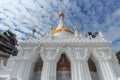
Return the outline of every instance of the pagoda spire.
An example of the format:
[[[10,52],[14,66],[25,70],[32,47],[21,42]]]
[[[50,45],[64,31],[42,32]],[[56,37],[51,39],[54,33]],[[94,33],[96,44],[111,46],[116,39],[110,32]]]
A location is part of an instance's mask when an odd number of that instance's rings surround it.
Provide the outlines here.
[[[61,24],[61,27],[64,27],[64,13],[61,11],[60,10],[59,16],[60,20],[59,21],[60,26]]]
[[[70,29],[65,26],[64,21],[64,14],[61,10],[59,13],[59,23],[57,27],[53,32],[53,34],[52,32],[53,36],[58,36],[56,35],[63,36],[63,34],[67,36],[69,35],[73,35],[73,33]]]

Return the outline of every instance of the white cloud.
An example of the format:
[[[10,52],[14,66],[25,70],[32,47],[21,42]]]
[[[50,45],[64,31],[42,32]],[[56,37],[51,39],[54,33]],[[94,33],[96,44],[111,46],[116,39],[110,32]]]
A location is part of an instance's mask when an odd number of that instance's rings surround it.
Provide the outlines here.
[[[49,26],[52,25],[55,29],[58,24],[58,18],[59,20],[58,14],[60,10],[61,7],[62,9],[65,14],[65,20],[66,26],[70,27],[72,30],[75,23],[76,24],[79,26],[79,30],[83,32],[84,33],[88,31],[96,31],[98,30],[103,32],[106,36],[108,40],[116,41],[116,40],[120,39],[120,32],[119,34],[120,28],[120,7],[119,9],[120,1],[118,0],[109,0],[111,1],[105,0],[104,1],[98,0],[0,0],[0,29],[3,30],[10,28],[14,30],[18,29],[18,31],[15,31],[19,39],[25,37],[25,34],[23,33],[31,33],[32,28],[36,28],[38,32],[37,31],[36,36],[40,35],[41,34],[45,31],[49,32]],[[114,47],[117,46],[117,50],[118,49],[118,45],[114,45]],[[23,30],[23,32],[22,33],[19,31]],[[112,39],[111,37],[112,35]]]

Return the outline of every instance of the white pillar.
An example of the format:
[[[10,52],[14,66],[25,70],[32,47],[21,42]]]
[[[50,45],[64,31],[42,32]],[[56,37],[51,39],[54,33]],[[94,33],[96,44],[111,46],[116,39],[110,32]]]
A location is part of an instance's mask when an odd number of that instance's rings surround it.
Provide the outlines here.
[[[43,67],[41,76],[41,80],[56,80],[56,62],[52,61],[44,61],[43,63]]]
[[[100,61],[96,63],[97,65],[96,64],[98,72],[100,80],[116,80],[117,76],[116,78],[116,75],[113,70],[112,65],[111,67],[110,62],[106,61]]]
[[[119,77],[120,79],[120,66],[117,59],[113,59],[111,62],[111,66],[112,66],[114,71],[118,78]]]
[[[72,61],[71,64],[71,70],[72,76],[72,80],[91,80],[91,78],[89,70],[87,61]]]
[[[24,70],[24,72],[22,76],[23,80],[32,80],[33,76],[34,75],[30,75],[33,74],[34,68],[34,66],[33,61],[32,63],[29,59],[26,63],[26,64],[23,70]]]
[[[56,67],[58,59],[58,58],[60,54],[59,55],[60,48],[53,47],[51,48],[52,47],[46,48],[42,47],[41,50],[41,56],[43,60],[43,65],[41,77],[41,80],[56,80],[56,73],[57,69],[56,71],[57,68]]]
[[[120,74],[119,75],[119,71],[118,73],[119,69],[116,63],[114,63],[114,60],[113,53],[111,53],[110,48],[97,48],[99,49],[96,48],[93,53],[93,54],[95,61],[96,67],[98,72],[99,78],[101,80],[116,80]],[[118,68],[118,71],[116,69],[114,68]]]
[[[15,63],[13,70],[11,73],[10,78],[10,80],[15,80],[13,79],[19,80],[23,80],[22,77],[23,79],[22,74],[24,73],[25,61],[23,60],[16,60]]]
[[[38,54],[36,54],[36,51],[39,51],[37,49],[40,47],[36,47],[32,49],[26,49],[18,54],[26,54],[26,56],[24,55],[19,55],[15,57],[13,57],[13,58],[15,62],[15,64],[13,68],[10,76],[10,80],[32,80],[32,78],[31,74],[33,74],[34,64],[33,66],[33,62],[32,58],[33,60],[35,56],[35,58],[38,57]],[[33,50],[32,52],[30,51]]]
[[[86,52],[86,49],[80,48],[70,48],[69,46],[68,51],[68,56],[70,57],[71,63],[71,70],[72,80],[92,80],[90,74],[87,61],[89,57],[90,54]]]

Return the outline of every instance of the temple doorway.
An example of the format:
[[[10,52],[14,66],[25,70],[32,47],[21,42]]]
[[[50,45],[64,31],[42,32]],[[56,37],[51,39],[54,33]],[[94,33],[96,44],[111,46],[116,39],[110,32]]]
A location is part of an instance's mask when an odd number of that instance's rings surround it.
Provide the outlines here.
[[[41,58],[39,58],[35,65],[34,70],[34,80],[41,80],[41,75],[43,64],[43,62]]]
[[[57,80],[71,80],[71,74],[70,65],[70,61],[66,54],[64,53],[62,53],[59,60],[57,64]]]
[[[89,57],[88,62],[89,69],[91,76],[92,80],[99,80],[97,72],[96,66],[92,59],[90,58]]]

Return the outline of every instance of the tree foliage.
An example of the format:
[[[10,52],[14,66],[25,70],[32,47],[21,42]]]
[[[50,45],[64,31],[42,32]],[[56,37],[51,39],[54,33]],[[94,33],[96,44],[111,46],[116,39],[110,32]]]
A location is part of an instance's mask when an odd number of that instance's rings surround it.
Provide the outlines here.
[[[120,51],[118,51],[116,55],[119,61],[120,64]]]

